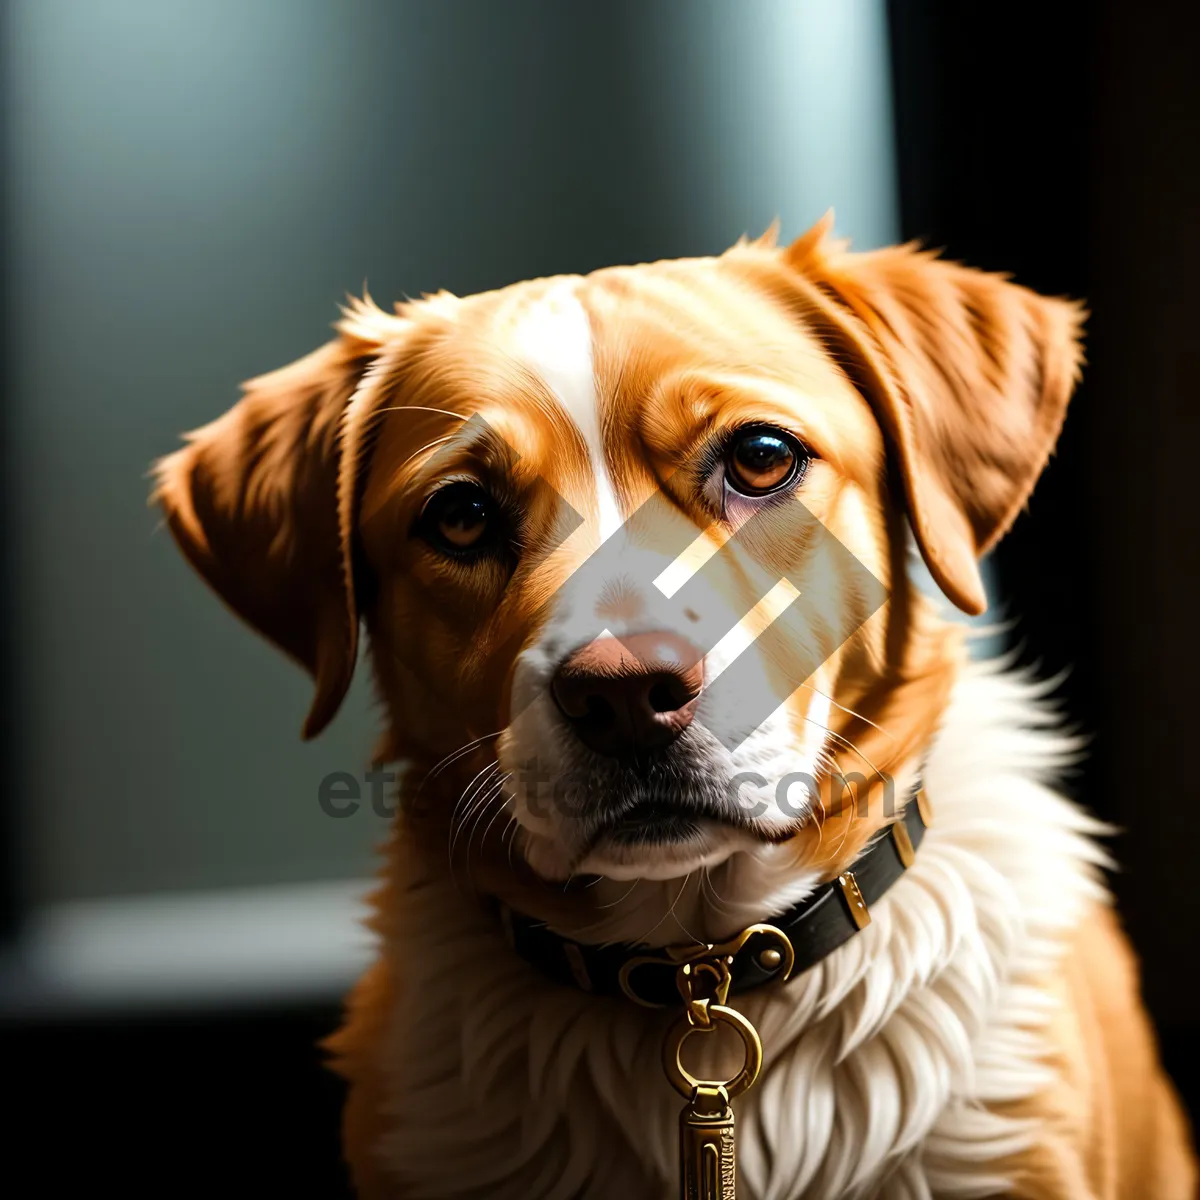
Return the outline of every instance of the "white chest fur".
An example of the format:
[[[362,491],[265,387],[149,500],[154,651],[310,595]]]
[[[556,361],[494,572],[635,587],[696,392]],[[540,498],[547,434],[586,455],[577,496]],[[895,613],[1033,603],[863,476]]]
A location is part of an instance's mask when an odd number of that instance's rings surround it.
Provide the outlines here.
[[[924,774],[935,817],[912,868],[874,908],[872,924],[825,961],[785,987],[747,994],[737,1003],[760,1031],[767,1055],[761,1080],[737,1104],[740,1200],[859,1197],[978,1196],[997,1191],[996,1159],[1023,1146],[1030,1132],[984,1106],[1033,1094],[1047,1078],[1039,1058],[1050,1001],[1028,982],[1046,972],[1087,903],[1104,896],[1097,869],[1104,857],[1092,837],[1102,829],[1052,790],[1052,778],[1075,747],[1059,732],[1037,685],[990,666],[975,666],[959,683]],[[547,983],[508,951],[493,925],[447,879],[420,874],[415,863],[392,952],[401,986],[385,1064],[395,1128],[377,1150],[406,1197],[453,1197],[664,1200],[675,1195],[676,1123],[681,1101],[663,1078],[659,1053],[667,1018],[618,1001],[600,1000]]]

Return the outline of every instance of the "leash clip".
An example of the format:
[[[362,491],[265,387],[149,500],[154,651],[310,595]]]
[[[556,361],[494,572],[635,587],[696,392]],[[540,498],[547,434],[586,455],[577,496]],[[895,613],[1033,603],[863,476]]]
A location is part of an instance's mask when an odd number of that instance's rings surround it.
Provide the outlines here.
[[[727,1001],[732,978],[730,966],[732,959],[726,956],[713,959],[706,958],[683,963],[676,972],[676,985],[684,1002],[686,1018],[692,1027],[706,1030],[711,1027],[712,1020],[709,1008],[714,1001],[717,1006],[724,1006]]]
[[[626,997],[643,1007],[654,1009],[665,1008],[667,1004],[648,1000],[637,991],[634,981],[635,972],[645,967],[672,968],[676,973],[676,984],[681,987],[680,969],[685,966],[693,967],[692,979],[696,978],[696,969],[702,965],[707,971],[719,975],[723,991],[719,1003],[725,1004],[732,980],[732,965],[752,938],[768,938],[770,943],[759,950],[755,957],[759,967],[781,982],[789,978],[795,963],[795,952],[791,942],[783,931],[770,924],[756,924],[748,927],[726,942],[669,946],[658,952],[635,956],[627,960],[620,969],[618,980],[621,990]]]
[[[679,1180],[681,1200],[734,1200],[736,1185],[735,1120],[731,1101],[754,1085],[762,1068],[763,1047],[756,1029],[746,1017],[726,1004],[731,978],[732,954],[682,961],[676,970],[676,983],[685,1007],[683,1016],[669,1029],[663,1048],[663,1067],[670,1083],[687,1101],[679,1120]],[[682,1063],[683,1044],[695,1033],[711,1034],[722,1024],[732,1029],[743,1043],[744,1065],[734,1077],[725,1081],[697,1078]]]

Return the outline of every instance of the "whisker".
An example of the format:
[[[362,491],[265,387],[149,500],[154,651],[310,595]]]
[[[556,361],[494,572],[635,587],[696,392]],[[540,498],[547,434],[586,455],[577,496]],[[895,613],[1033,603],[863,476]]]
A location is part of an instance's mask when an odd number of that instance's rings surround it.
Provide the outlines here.
[[[799,686],[805,688],[826,699],[829,703],[843,712],[863,722],[894,741],[896,737],[881,726],[872,721],[864,715],[843,705],[837,701],[829,694],[822,691],[811,684],[806,682]]]
[[[481,808],[492,789],[498,768],[494,766],[489,773],[476,788],[471,801],[465,808],[461,816],[458,827],[459,835],[477,817]]]
[[[857,755],[871,770],[873,774],[883,780],[883,775],[867,755],[850,739],[832,730],[817,720],[806,715],[803,720],[814,725],[828,736],[832,738]]]
[[[455,835],[455,840],[460,836],[464,828],[468,830],[465,854],[463,864],[468,884],[471,878],[470,861],[471,846],[480,822],[499,793],[490,785],[486,791],[482,792],[478,801],[473,804],[469,813],[465,815]],[[454,864],[453,850],[451,850],[451,872],[461,891],[461,882]],[[497,810],[503,812],[503,803]]]
[[[710,877],[707,867],[701,867],[700,872],[700,898],[703,904],[708,904],[718,913],[727,911],[721,902]]]
[[[836,848],[833,852],[835,856],[840,855],[849,836],[851,830],[858,816],[858,806],[856,802],[852,804],[849,820],[845,822],[842,835]]]
[[[479,772],[467,786],[453,810],[450,823],[451,833],[449,849],[449,859],[451,870],[453,871],[454,850],[459,836],[475,805],[477,795],[489,785],[490,780],[499,769],[499,763],[492,763]],[[461,816],[459,815],[465,801],[466,807]],[[472,792],[476,793],[467,802],[467,797]]]
[[[453,820],[477,781],[487,773],[494,771],[499,765],[497,761],[492,761],[484,766],[471,780],[464,789],[455,805],[451,819]]]
[[[483,831],[479,841],[481,851],[486,844],[488,834],[498,818],[504,813],[508,798],[504,793],[504,785],[509,777],[507,773],[498,778],[492,785],[486,798],[478,807],[478,813],[468,837],[465,855],[465,864],[468,882],[471,878],[470,860],[471,850],[475,835],[489,806],[498,799],[500,801]]]
[[[835,851],[835,856],[841,854],[853,825],[857,818],[857,812],[852,809],[850,819],[845,824],[842,836]]]
[[[700,944],[704,940],[699,938],[688,929],[681,918],[676,913],[676,909],[679,902],[683,895],[691,876],[692,872],[689,872],[685,877],[679,893],[672,905],[667,917],[674,917],[682,931],[694,942]]]
[[[513,857],[517,836],[520,830],[520,824],[515,813],[509,812],[509,823],[501,836],[503,840],[508,838],[507,864],[510,871],[514,868]]]
[[[383,407],[375,410],[372,414],[372,419],[385,413],[406,411],[413,412],[428,412],[451,417],[463,421],[469,420],[466,415],[434,407],[415,405],[400,405]]]
[[[397,472],[419,455],[436,446],[450,441],[457,437],[457,434],[451,434],[433,440],[425,444],[408,456],[396,469]]]
[[[700,883],[702,894],[707,889],[712,898],[712,902],[717,911],[728,914],[732,911],[720,896],[708,866],[703,866],[701,870]]]
[[[637,942],[644,942],[662,925],[673,917],[677,906],[690,879],[691,871],[684,878],[679,890],[666,913],[639,938]],[[679,926],[683,928],[681,921]]]
[[[820,820],[817,824],[817,846],[818,850],[822,848],[824,831],[828,816],[820,790],[818,789],[815,796],[815,800],[820,812]],[[830,776],[835,768],[839,774],[845,775],[835,753],[823,751]]]
[[[448,754],[426,773],[418,788],[417,797],[429,780],[435,777],[476,746],[487,740],[498,737],[502,734],[504,730],[499,730],[474,739]]]
[[[616,907],[625,901],[641,881],[638,877],[622,896],[615,900],[595,907],[600,910]]]

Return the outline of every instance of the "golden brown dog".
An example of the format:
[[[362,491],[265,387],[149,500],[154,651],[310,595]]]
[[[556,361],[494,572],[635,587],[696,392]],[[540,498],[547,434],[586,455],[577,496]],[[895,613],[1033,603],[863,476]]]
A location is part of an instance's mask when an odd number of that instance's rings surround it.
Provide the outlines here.
[[[907,247],[855,255],[831,238],[828,220],[785,249],[770,235],[719,256],[538,280],[462,300],[443,293],[384,312],[367,300],[349,307],[334,340],[299,362],[249,383],[242,401],[159,465],[157,495],[186,557],[234,611],[312,673],[316,692],[304,734],[319,734],[347,691],[364,623],[386,726],[378,759],[406,763],[401,810],[373,907],[380,958],[356,989],[331,1051],[350,1086],[344,1138],[362,1197],[664,1197],[675,1194],[677,1097],[663,1078],[659,1046],[677,1014],[635,1004],[546,978],[507,944],[497,912],[546,924],[579,966],[594,947],[708,945],[798,906],[863,864],[921,777],[933,812],[926,835],[859,932],[790,979],[745,991],[736,1002],[766,1046],[762,1076],[736,1105],[741,1198],[985,1196],[1192,1200],[1196,1178],[1185,1121],[1159,1064],[1130,953],[1102,885],[1101,828],[1053,790],[1054,772],[1076,752],[1034,680],[967,656],[963,631],[909,581],[913,542],[945,598],[972,614],[986,605],[977,563],[1023,507],[1053,447],[1081,361],[1079,309]],[[851,805],[833,783],[853,770],[868,779]],[[728,1048],[697,1039],[704,1066],[722,1070]]]

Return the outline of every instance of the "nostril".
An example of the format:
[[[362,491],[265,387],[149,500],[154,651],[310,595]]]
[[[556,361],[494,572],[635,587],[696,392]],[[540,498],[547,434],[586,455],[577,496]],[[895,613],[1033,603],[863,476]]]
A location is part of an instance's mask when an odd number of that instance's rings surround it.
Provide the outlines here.
[[[655,683],[651,688],[648,694],[649,703],[655,712],[659,713],[674,712],[684,707],[692,697],[688,695],[680,680],[662,680]]]
[[[616,712],[611,702],[602,696],[598,695],[589,695],[586,701],[586,711],[581,719],[597,729],[602,729],[614,723],[616,718]]]
[[[659,630],[618,639],[609,635],[582,646],[561,662],[549,686],[554,701],[581,741],[594,751],[611,757],[624,758],[663,748],[691,724],[704,679],[703,655],[697,648],[679,635]]]

